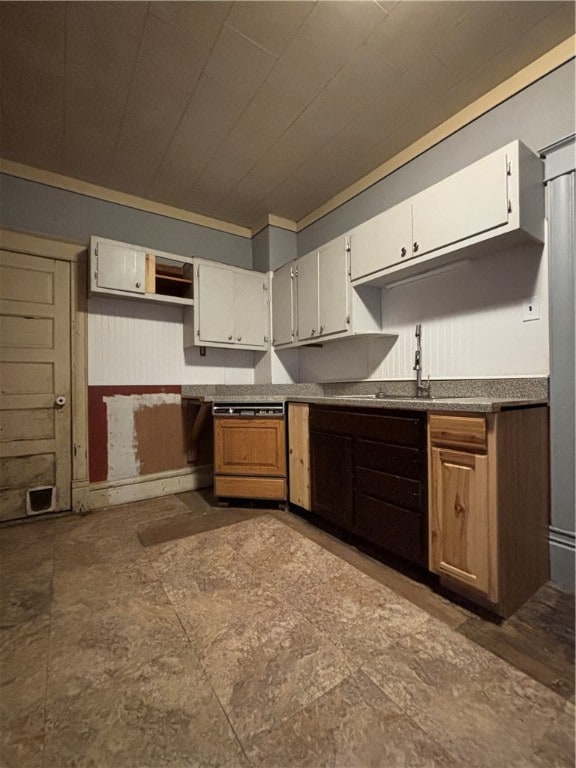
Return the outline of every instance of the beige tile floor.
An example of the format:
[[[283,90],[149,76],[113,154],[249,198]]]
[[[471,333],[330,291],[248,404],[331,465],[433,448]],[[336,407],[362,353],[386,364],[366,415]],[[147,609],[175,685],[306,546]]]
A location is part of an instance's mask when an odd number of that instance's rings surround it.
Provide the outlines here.
[[[210,766],[225,768],[419,768],[477,766],[500,768],[574,766],[574,709],[568,677],[547,680],[549,669],[560,677],[569,661],[520,670],[521,663],[510,663],[466,636],[471,621],[484,646],[491,631],[490,623],[319,532],[290,513],[264,510],[242,511],[213,509],[202,494],[185,494],[117,507],[82,518],[66,517],[1,528],[1,767],[141,768]],[[560,621],[559,646],[570,649],[571,630]],[[550,606],[550,596],[538,602],[540,618]]]

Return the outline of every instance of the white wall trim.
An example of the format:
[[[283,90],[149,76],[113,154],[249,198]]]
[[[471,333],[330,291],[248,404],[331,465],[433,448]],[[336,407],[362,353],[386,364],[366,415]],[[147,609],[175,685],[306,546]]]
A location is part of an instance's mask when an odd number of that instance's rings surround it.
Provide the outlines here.
[[[74,511],[88,511],[183,492],[191,491],[210,486],[213,482],[213,465],[203,465],[183,470],[177,470],[114,481],[109,481],[98,483],[93,483],[86,487],[77,489],[74,507]]]

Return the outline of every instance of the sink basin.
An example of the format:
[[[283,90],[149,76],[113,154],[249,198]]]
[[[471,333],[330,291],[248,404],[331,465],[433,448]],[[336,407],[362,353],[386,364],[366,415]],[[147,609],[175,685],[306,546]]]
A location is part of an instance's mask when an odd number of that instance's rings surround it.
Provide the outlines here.
[[[418,398],[414,395],[396,395],[392,394],[380,395],[335,395],[334,397],[341,399],[370,400],[432,400],[432,397],[426,398]]]

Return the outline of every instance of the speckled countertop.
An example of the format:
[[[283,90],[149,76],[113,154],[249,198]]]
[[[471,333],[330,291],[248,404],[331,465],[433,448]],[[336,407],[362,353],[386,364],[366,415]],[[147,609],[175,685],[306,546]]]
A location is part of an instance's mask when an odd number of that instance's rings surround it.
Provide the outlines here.
[[[548,379],[544,377],[534,378],[436,381],[432,383],[432,398],[414,398],[414,381],[378,382],[338,382],[321,384],[239,385],[189,386],[183,387],[183,395],[224,402],[268,402],[272,401],[303,402],[326,405],[388,409],[469,412],[495,412],[505,409],[548,404]],[[386,398],[377,398],[375,393],[381,390],[386,392]]]

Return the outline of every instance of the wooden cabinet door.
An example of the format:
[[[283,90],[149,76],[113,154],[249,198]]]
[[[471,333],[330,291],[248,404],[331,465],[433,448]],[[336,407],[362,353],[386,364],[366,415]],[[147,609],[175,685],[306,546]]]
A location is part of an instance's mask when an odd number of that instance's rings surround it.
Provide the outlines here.
[[[348,284],[348,255],[346,249],[345,237],[342,237],[332,241],[320,249],[318,253],[318,268],[319,322],[318,335],[323,336],[330,334],[347,332],[349,319]]]
[[[496,549],[495,530],[490,514],[489,495],[488,456],[436,448],[432,448],[431,465],[430,525],[431,529],[430,554],[430,566],[432,571],[449,577],[487,595],[496,602],[496,581],[495,577]]]
[[[290,403],[288,407],[289,483],[289,501],[307,510],[311,510],[310,481],[310,451],[309,428],[309,405],[302,403]]]
[[[230,345],[234,344],[234,272],[223,266],[213,266],[209,264],[199,264],[198,269],[198,289],[196,295],[196,314],[198,325],[198,338],[199,344],[203,342]]]
[[[97,289],[121,291],[137,294],[144,294],[146,290],[146,254],[144,250],[140,250],[120,243],[98,242],[96,246],[96,257],[95,276]]]
[[[297,318],[298,340],[303,340],[317,338],[319,329],[319,285],[318,262],[318,252],[315,251],[301,257],[297,261]]]
[[[352,530],[353,524],[353,485],[352,462],[352,438],[348,436],[316,432],[310,432],[312,486],[312,511],[326,519],[339,525],[348,530]]]
[[[272,278],[272,337],[274,346],[293,343],[295,335],[295,316],[294,267],[293,263],[288,263],[274,271]]]
[[[234,343],[238,346],[258,346],[265,347],[268,334],[267,307],[268,292],[266,288],[266,277],[263,273],[251,272],[234,272]]]
[[[412,199],[414,255],[418,256],[508,224],[508,191],[507,156],[504,150],[490,155],[427,189]]]
[[[285,438],[285,427],[283,419],[252,418],[215,418],[215,473],[220,474],[261,476],[286,476]]]
[[[350,233],[351,259],[351,280],[353,281],[374,273],[408,259],[412,256],[412,217],[411,202],[408,200],[378,215],[356,228]]]

